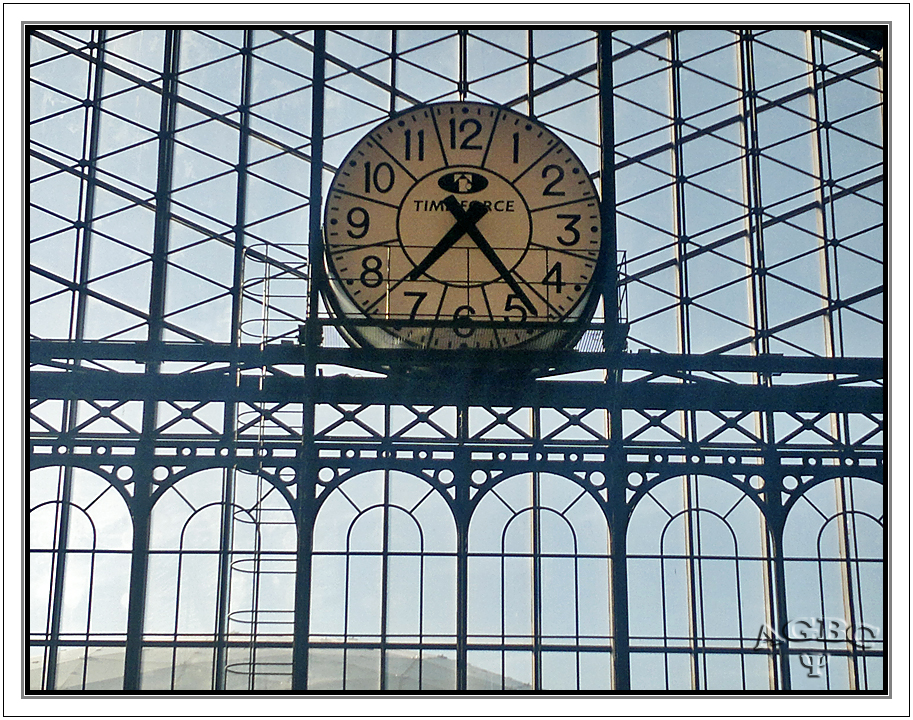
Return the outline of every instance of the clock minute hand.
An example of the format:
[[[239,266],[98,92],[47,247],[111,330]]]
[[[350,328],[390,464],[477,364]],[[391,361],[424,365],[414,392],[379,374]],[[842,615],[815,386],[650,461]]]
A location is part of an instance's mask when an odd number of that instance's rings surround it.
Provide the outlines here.
[[[453,214],[450,202],[460,209],[461,214],[456,223],[443,237],[420,263],[405,277],[409,281],[416,280],[425,272],[471,228],[474,229],[475,223],[488,212],[488,207],[480,203],[473,203],[468,212],[463,213],[462,208],[454,196],[450,195],[443,201]]]
[[[539,316],[535,306],[530,300],[514,277],[503,263],[495,251],[475,225],[475,221],[471,224],[463,221],[469,213],[464,213],[460,204],[453,196],[449,196],[444,202],[448,210],[457,218],[458,224],[463,227],[485,256],[529,311],[530,315]]]

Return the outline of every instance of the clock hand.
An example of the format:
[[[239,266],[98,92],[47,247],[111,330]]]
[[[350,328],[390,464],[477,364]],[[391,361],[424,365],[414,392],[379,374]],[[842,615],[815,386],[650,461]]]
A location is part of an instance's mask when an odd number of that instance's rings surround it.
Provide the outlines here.
[[[474,224],[488,212],[488,207],[480,203],[472,203],[467,213],[463,213],[460,203],[452,195],[444,200],[445,205],[450,201],[459,208],[462,215],[458,220],[429,253],[406,277],[407,280],[416,280],[426,271],[467,232],[467,228],[474,228]]]
[[[464,212],[459,202],[452,195],[444,200],[444,204],[451,213],[456,217],[458,226],[464,228],[466,232],[505,281],[510,288],[519,298],[529,311],[530,315],[538,316],[537,310],[514,277],[503,263],[495,251],[475,225],[475,221],[471,223],[465,221],[469,220],[468,213]]]

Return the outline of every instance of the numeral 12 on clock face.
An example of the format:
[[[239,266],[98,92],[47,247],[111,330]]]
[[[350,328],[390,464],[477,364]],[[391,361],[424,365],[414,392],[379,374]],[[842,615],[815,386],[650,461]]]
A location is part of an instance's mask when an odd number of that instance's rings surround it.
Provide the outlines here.
[[[576,338],[579,322],[591,311],[595,296],[593,285],[602,242],[599,198],[587,171],[570,147],[547,127],[510,109],[480,103],[452,102],[415,107],[378,125],[350,150],[330,186],[324,216],[325,245],[331,304],[352,343],[385,347],[408,346],[436,349],[527,347],[549,349]]]

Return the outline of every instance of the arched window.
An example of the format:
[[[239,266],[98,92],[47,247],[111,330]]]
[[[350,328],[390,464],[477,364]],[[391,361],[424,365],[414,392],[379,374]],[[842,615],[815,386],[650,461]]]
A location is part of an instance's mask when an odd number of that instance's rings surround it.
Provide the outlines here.
[[[770,687],[769,653],[754,650],[759,632],[768,623],[767,558],[766,526],[760,510],[744,490],[709,475],[667,479],[654,485],[637,501],[628,526],[628,594],[630,606],[631,677],[632,689],[700,690],[766,689]]]
[[[263,478],[245,472],[210,469],[184,477],[162,493],[152,509],[145,621],[145,644],[142,662],[142,689],[210,689],[245,690],[290,688],[295,565],[297,537],[293,514],[286,499],[276,487]]]
[[[611,689],[611,633],[609,617],[609,556],[608,529],[604,513],[592,495],[576,482],[553,473],[525,473],[499,482],[486,492],[473,512],[470,524],[468,568],[468,666],[488,672],[469,672],[466,689]]]
[[[108,480],[80,468],[45,467],[32,472],[29,489],[31,508],[29,524],[31,544],[29,565],[30,583],[30,625],[31,645],[30,689],[82,690],[116,690],[122,688],[133,526],[125,500]]]
[[[883,489],[881,484],[861,478],[840,478],[823,482],[801,491],[788,513],[784,533],[786,581],[791,684],[794,689],[838,690],[862,689],[879,690],[884,689],[883,660],[884,643],[883,552]],[[783,482],[788,491],[800,488],[802,477],[788,476]]]
[[[456,689],[456,526],[445,498],[429,482],[404,472],[376,470],[355,475],[336,486],[323,501],[316,517],[313,540],[308,688],[314,690],[365,690]]]

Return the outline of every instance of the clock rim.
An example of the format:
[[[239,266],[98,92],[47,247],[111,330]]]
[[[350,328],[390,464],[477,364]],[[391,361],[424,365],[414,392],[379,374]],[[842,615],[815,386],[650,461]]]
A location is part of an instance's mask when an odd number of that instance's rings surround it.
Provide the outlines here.
[[[327,249],[329,243],[326,220],[333,186],[346,161],[359,146],[374,133],[389,122],[424,109],[430,110],[445,105],[477,106],[485,108],[493,108],[518,115],[534,123],[554,136],[572,155],[585,171],[586,166],[573,149],[554,130],[543,125],[541,121],[503,104],[473,100],[443,100],[418,104],[392,114],[374,125],[351,146],[329,184],[322,211],[322,267],[325,285],[321,292],[336,323],[332,324],[347,343],[356,348],[378,351],[406,349],[446,355],[518,351],[547,353],[570,352],[586,331],[600,299],[603,295],[602,289],[609,267],[605,230],[603,197],[587,174],[599,212],[600,220],[600,243],[594,269],[587,287],[568,313],[527,340],[504,347],[432,349],[413,343],[383,326],[377,319],[365,326],[367,332],[357,325],[346,324],[348,320],[372,321],[371,317],[364,314],[342,286],[337,290],[334,285],[342,282],[330,269],[331,263]],[[379,344],[368,338],[372,331],[379,333],[389,344]],[[547,348],[533,347],[551,335],[557,335]],[[353,308],[348,312],[342,304],[343,299]],[[424,177],[440,169],[427,172]]]

